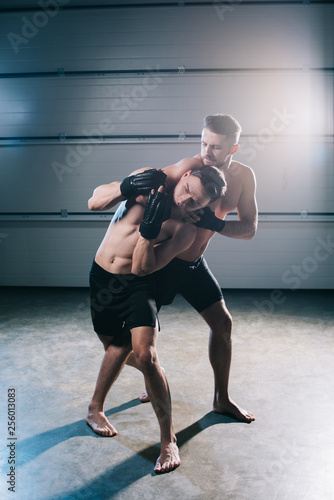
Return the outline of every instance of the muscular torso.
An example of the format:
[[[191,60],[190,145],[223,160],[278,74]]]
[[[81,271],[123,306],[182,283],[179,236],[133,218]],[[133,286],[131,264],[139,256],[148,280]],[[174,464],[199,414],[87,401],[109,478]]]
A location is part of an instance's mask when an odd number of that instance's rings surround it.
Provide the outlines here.
[[[115,214],[110,224],[103,240],[96,253],[95,260],[102,268],[113,274],[127,274],[131,273],[132,261],[133,252],[139,237],[139,226],[142,221],[145,207],[133,201],[122,202]],[[156,243],[160,243],[171,237],[176,221],[170,219],[164,222]]]
[[[235,210],[238,205],[242,191],[243,183],[243,174],[246,167],[236,162],[232,162],[227,172],[224,171],[227,187],[225,195],[211,205],[209,206],[215,211],[215,215],[220,219],[224,219],[227,214]],[[211,238],[214,236],[215,232],[201,228],[197,228],[197,234],[195,240],[192,245],[178,256],[180,258],[187,261],[195,261],[203,254],[207,247]]]
[[[126,274],[131,273],[132,255],[139,237],[139,225],[142,220],[145,207],[141,204],[129,201],[122,202],[114,217],[98,250],[95,259],[98,264],[106,270],[115,274]],[[238,206],[245,181],[247,167],[237,162],[232,162],[227,170],[223,170],[225,175],[227,186],[226,192],[224,196],[211,205],[214,210],[217,217],[223,220],[227,214],[235,210]],[[191,246],[184,251],[178,254],[178,257],[187,261],[195,261],[204,253],[214,232],[203,228],[196,228],[196,236],[194,241]],[[158,243],[170,238],[175,228],[176,220],[170,219],[163,223],[161,231],[157,240]],[[193,159],[193,168],[199,168],[202,163],[199,155]],[[169,183],[169,189],[173,186],[178,179]],[[124,210],[126,206],[126,216],[123,220],[125,214]]]

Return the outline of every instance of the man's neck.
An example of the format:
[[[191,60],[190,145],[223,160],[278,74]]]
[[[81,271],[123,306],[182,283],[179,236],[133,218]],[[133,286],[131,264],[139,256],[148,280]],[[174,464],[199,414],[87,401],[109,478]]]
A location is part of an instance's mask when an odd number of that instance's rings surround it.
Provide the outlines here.
[[[172,203],[171,210],[171,216],[170,218],[177,220],[184,220],[184,218],[185,212],[180,210],[179,206],[178,208],[174,203]]]

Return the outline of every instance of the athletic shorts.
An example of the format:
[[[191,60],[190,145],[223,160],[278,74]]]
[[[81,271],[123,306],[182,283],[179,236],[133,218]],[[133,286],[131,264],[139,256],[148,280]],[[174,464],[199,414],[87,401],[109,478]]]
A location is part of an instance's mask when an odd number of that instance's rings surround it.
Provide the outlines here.
[[[131,338],[129,330],[136,327],[144,326],[155,327],[157,316],[157,309],[154,294],[154,288],[155,280],[153,275],[139,277],[132,274],[112,274],[102,268],[94,261],[90,273],[90,283],[91,313],[94,329],[97,334],[111,336],[115,337],[115,345],[123,345],[129,342]]]
[[[200,313],[213,304],[222,300],[223,296],[222,291],[216,279],[210,270],[204,258],[200,257],[197,261],[190,262],[175,258],[165,267],[155,273],[156,279],[156,301],[159,309],[162,305],[171,304],[178,292]]]

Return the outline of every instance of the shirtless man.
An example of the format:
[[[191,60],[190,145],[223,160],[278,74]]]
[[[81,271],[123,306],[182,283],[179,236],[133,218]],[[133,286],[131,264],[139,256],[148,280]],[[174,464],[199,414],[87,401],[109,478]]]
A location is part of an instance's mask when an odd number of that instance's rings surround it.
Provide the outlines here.
[[[147,185],[157,187],[161,182],[161,176],[166,177],[162,172],[157,171],[145,172],[124,180],[121,186],[121,192],[132,197],[116,213],[96,254],[90,274],[91,300],[91,309],[94,328],[104,346],[105,353],[86,419],[87,424],[98,434],[104,436],[112,436],[118,433],[104,415],[104,404],[108,391],[122,369],[129,354],[132,349],[136,365],[143,373],[147,392],[159,422],[161,438],[161,452],[155,467],[155,472],[170,472],[181,463],[172,424],[170,395],[167,381],[158,359],[156,348],[157,335],[156,322],[156,307],[154,297],[155,275],[151,274],[167,265],[172,259],[191,245],[196,236],[196,227],[184,221],[184,216],[187,212],[207,205],[223,194],[225,186],[224,176],[214,167],[209,166],[199,172],[186,171],[174,188],[172,196],[165,195],[162,191],[162,186],[156,191],[152,190],[145,206],[136,202],[132,195],[148,194]],[[109,187],[97,188],[89,202],[89,209],[95,207],[95,199]],[[209,176],[210,186],[206,185],[206,172]],[[157,176],[158,184],[149,184]],[[186,200],[183,195],[186,190],[188,194]]]
[[[160,271],[159,286],[162,295],[159,299],[160,304],[170,303],[177,292],[181,293],[186,299],[201,315],[210,327],[209,346],[209,357],[214,373],[214,390],[213,411],[220,413],[227,413],[240,421],[249,423],[255,419],[253,414],[237,405],[229,396],[228,386],[232,351],[231,344],[232,318],[226,306],[220,287],[207,266],[202,256],[210,240],[216,232],[223,236],[249,240],[253,238],[257,229],[257,206],[255,197],[256,185],[254,172],[247,166],[231,159],[239,148],[238,142],[241,130],[239,123],[229,115],[209,115],[204,119],[201,142],[201,153],[193,158],[187,158],[164,169],[167,176],[167,186],[174,186],[186,171],[199,169],[206,165],[216,166],[225,175],[227,186],[226,195],[214,203],[214,212],[219,221],[214,219],[207,223],[207,228],[198,227],[196,237],[192,245],[165,268]],[[102,190],[95,200],[95,210],[103,210],[124,199],[120,191],[120,183],[113,183],[112,188]],[[225,222],[222,228],[221,222],[227,214],[237,209],[239,220]],[[127,363],[135,367],[135,359],[130,354]],[[149,400],[145,393],[140,400]]]

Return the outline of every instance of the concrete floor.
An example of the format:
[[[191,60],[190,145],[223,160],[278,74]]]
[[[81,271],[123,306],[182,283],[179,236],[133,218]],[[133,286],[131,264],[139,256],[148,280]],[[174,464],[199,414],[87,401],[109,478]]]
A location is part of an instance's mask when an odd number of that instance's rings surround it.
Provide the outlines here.
[[[91,327],[86,289],[4,289],[0,290],[1,316],[1,444],[2,452],[1,498],[36,500],[113,499],[152,499],[301,500],[329,500],[334,498],[334,398],[334,293],[327,291],[283,291],[280,300],[268,291],[225,291],[225,298],[234,318],[233,355],[230,390],[235,401],[256,414],[256,421],[249,425],[212,413],[213,379],[207,355],[207,328],[202,319],[180,298],[160,313],[162,329],[158,345],[161,362],[166,371],[172,394],[174,422],[183,464],[174,472],[160,476],[153,474],[153,466],[159,451],[159,430],[150,404],[142,405],[137,398],[143,389],[142,375],[133,368],[126,367],[108,396],[106,413],[119,432],[119,436],[107,439],[96,436],[85,423],[86,408],[93,390],[103,351]],[[7,388],[16,389],[16,494],[7,491],[6,476],[8,472]]]

